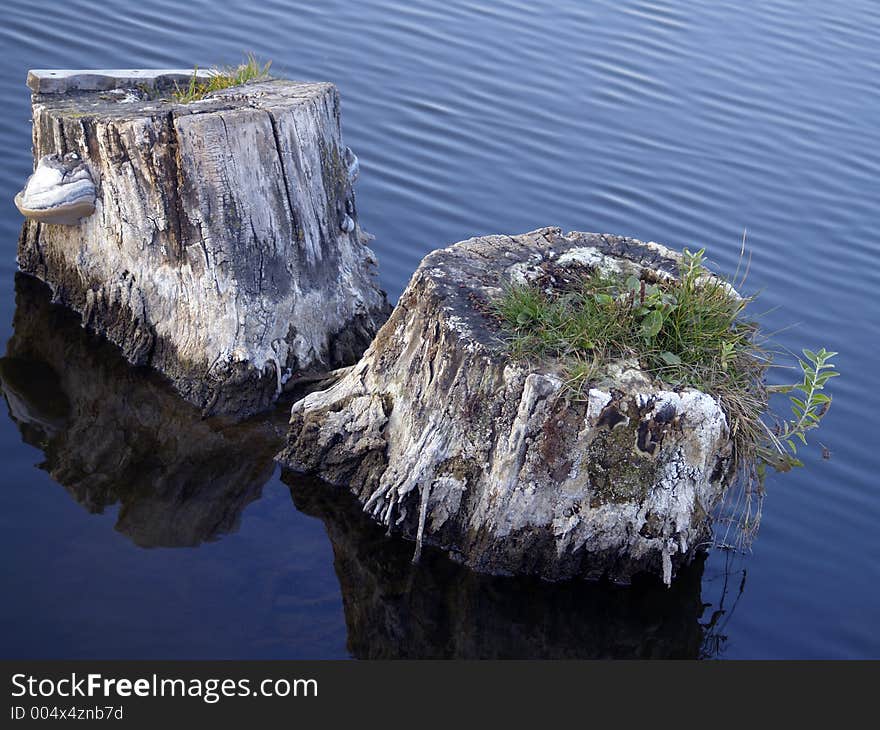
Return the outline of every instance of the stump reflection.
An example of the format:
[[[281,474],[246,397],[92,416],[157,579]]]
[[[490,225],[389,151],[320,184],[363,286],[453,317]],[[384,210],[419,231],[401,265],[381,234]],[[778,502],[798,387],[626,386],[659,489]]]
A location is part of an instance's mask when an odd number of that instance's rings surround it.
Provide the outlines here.
[[[77,315],[53,303],[47,285],[20,273],[16,278],[16,310],[13,323],[14,333],[0,362],[0,382],[12,419],[18,424],[23,440],[45,452],[42,468],[90,512],[101,512],[110,505],[120,503],[117,529],[141,547],[171,547],[194,546],[236,529],[243,507],[259,497],[262,487],[272,475],[285,415],[237,424],[218,418],[202,419],[198,409],[182,400],[161,377],[145,368],[130,367],[115,347],[82,329]]]
[[[723,642],[701,621],[705,606],[701,600],[702,557],[680,574],[670,589],[649,575],[627,587],[581,581],[557,583],[480,575],[454,563],[438,551],[426,549],[418,566],[412,566],[413,544],[387,537],[385,531],[363,514],[352,494],[312,478],[286,471],[281,478],[288,484],[296,509],[323,520],[333,547],[336,573],[341,586],[348,632],[348,649],[355,657],[365,659],[420,658],[700,658],[720,652]]]

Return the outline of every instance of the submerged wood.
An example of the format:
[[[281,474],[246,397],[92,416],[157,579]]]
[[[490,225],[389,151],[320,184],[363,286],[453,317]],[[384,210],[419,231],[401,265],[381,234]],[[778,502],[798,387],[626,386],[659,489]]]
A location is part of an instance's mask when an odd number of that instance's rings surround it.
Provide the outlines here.
[[[627,362],[611,363],[583,399],[572,396],[559,363],[536,365],[511,360],[488,304],[513,282],[597,268],[620,273],[675,277],[679,259],[665,247],[621,237],[562,232],[550,227],[522,235],[478,237],[432,253],[423,260],[394,311],[361,360],[334,387],[308,395],[293,406],[287,447],[279,457],[285,465],[349,488],[374,520],[416,542],[416,557],[423,543],[440,547],[473,569],[494,574],[529,574],[556,581],[577,576],[627,582],[638,572],[652,572],[669,584],[675,571],[699,552],[709,533],[709,515],[725,490],[731,462],[731,440],[725,415],[716,399],[690,388],[671,389]]]
[[[33,215],[25,222],[17,254],[21,269],[49,283],[56,300],[81,313],[83,324],[113,341],[132,364],[151,366],[168,377],[178,391],[207,414],[249,415],[271,405],[290,377],[323,372],[354,362],[366,347],[390,309],[375,281],[376,260],[359,226],[352,184],[354,158],[341,139],[338,93],[332,84],[269,80],[213,93],[208,99],[183,105],[166,98],[182,71],[77,72],[32,72],[34,157],[78,155],[97,188],[94,212],[71,225],[56,225]]]

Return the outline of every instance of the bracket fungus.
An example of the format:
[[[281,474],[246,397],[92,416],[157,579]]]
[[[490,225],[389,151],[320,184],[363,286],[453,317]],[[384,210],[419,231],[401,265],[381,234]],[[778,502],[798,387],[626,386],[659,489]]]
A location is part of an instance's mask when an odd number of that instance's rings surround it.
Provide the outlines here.
[[[27,218],[38,222],[63,225],[77,225],[82,218],[90,216],[95,211],[96,189],[95,183],[87,166],[76,153],[69,153],[65,155],[52,154],[41,157],[34,172],[29,178],[23,190],[15,196],[16,207]]]

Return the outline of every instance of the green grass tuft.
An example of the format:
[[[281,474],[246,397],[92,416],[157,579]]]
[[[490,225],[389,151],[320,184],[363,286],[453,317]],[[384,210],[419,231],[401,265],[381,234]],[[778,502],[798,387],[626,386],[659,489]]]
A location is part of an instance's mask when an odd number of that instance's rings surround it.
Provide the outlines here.
[[[248,54],[244,62],[236,67],[213,68],[210,72],[209,79],[198,78],[197,67],[186,86],[177,86],[172,93],[172,99],[179,103],[188,103],[202,99],[213,92],[245,84],[250,81],[261,80],[268,78],[271,61],[261,65],[253,54]]]

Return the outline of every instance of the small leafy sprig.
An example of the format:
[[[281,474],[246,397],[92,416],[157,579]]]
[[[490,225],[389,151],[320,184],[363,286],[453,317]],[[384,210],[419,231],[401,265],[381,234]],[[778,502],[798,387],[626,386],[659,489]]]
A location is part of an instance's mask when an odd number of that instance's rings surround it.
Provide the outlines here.
[[[633,300],[634,308],[634,313],[640,320],[640,331],[645,340],[650,343],[659,333],[668,314],[677,303],[674,295],[653,284],[649,284],[642,280],[638,276],[632,275],[625,281],[625,293]]]
[[[770,445],[760,447],[759,456],[770,465],[781,471],[789,471],[792,467],[804,465],[797,457],[797,449],[796,438],[803,445],[807,445],[806,432],[818,427],[821,420],[827,412],[832,402],[831,396],[823,392],[824,387],[828,380],[840,374],[830,360],[838,354],[822,348],[817,352],[803,350],[804,359],[799,358],[798,362],[803,374],[802,382],[796,384],[776,386],[768,386],[767,391],[789,394],[793,418],[777,424],[775,428],[769,429],[770,437]],[[799,393],[800,397],[792,393]]]

